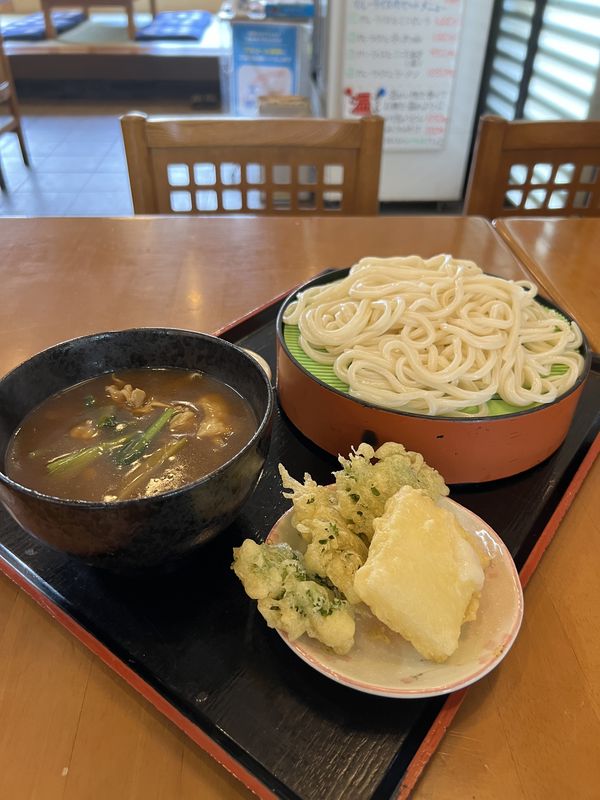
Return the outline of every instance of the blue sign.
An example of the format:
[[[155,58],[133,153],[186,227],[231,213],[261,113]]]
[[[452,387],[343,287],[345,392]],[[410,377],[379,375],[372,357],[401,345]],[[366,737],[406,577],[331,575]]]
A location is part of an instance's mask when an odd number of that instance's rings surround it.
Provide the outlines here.
[[[298,44],[297,27],[292,24],[284,24],[233,22],[232,27],[233,44],[232,67],[232,112],[244,116],[253,116],[257,114],[259,97],[270,95],[290,95],[298,93]]]

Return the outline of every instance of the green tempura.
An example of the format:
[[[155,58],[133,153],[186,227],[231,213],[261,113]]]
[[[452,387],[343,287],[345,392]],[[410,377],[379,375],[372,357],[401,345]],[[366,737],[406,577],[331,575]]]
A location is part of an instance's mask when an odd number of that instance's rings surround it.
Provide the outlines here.
[[[341,456],[338,460],[344,469],[334,473],[338,508],[341,516],[345,519],[350,530],[365,537],[370,541],[373,535],[373,520],[383,515],[387,500],[405,485],[421,489],[434,500],[449,494],[449,490],[440,474],[426,463],[421,454],[406,450],[403,445],[389,441],[376,450],[364,442],[347,459]]]
[[[270,627],[283,631],[292,641],[305,634],[320,641],[340,655],[347,653],[354,644],[355,623],[353,613],[348,603],[316,577],[307,571],[303,562],[302,555],[286,544],[259,544],[247,538],[239,548],[234,548],[234,561],[231,567],[243,584],[247,594],[258,602],[258,609]]]

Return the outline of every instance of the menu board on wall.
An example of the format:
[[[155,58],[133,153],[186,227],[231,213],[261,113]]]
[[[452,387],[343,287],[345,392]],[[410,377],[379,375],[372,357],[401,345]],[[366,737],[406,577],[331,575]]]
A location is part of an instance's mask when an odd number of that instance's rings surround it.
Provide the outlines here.
[[[461,25],[462,0],[348,0],[345,21],[341,91],[344,97],[344,116],[349,117],[378,114],[385,118],[384,146],[386,150],[442,149],[446,132]]]

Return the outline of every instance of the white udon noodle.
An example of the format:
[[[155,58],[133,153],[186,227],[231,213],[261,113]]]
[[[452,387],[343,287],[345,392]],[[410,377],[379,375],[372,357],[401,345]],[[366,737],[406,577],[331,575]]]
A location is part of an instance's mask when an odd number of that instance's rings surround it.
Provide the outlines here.
[[[384,407],[434,415],[461,415],[469,407],[469,416],[488,414],[487,401],[496,396],[519,408],[534,403],[549,403],[572,387],[583,369],[582,336],[579,328],[534,300],[538,289],[530,281],[510,281],[486,275],[474,262],[456,259],[444,254],[425,260],[417,256],[390,258],[365,257],[351,268],[348,277],[332,283],[306,289],[287,307],[283,322],[300,326],[299,345],[317,363],[331,364],[339,379],[348,384],[351,396]],[[554,373],[552,367],[563,365]]]

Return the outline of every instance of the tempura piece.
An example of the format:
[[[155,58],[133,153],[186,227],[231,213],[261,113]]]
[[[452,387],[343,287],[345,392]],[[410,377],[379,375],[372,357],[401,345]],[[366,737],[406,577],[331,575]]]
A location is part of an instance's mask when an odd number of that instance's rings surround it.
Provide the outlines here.
[[[354,644],[355,623],[351,607],[335,592],[318,582],[306,570],[300,554],[284,543],[276,545],[259,544],[247,538],[239,548],[234,548],[234,561],[231,567],[243,584],[247,594],[258,601],[258,609],[269,626],[286,633],[291,642],[305,633],[342,655],[346,654]]]
[[[337,504],[340,514],[350,529],[370,541],[373,535],[373,521],[383,514],[387,500],[404,485],[421,489],[434,500],[449,494],[449,490],[440,474],[426,463],[422,455],[405,449],[403,445],[388,441],[375,451],[369,444],[363,443],[346,459],[340,455],[338,459],[343,468],[334,474],[336,484]]]
[[[292,500],[294,510],[292,524],[307,543],[305,558],[307,568],[326,578],[343,593],[350,603],[357,604],[360,600],[354,588],[355,571],[365,563],[368,543],[373,536],[373,520],[383,514],[386,502],[401,486],[408,485],[422,488],[434,498],[448,494],[448,488],[437,471],[427,465],[420,454],[407,451],[402,445],[390,442],[383,445],[376,451],[364,442],[348,458],[338,457],[343,469],[335,474],[334,486],[320,486],[306,473],[303,484],[292,478],[282,465],[279,466],[285,497]]]
[[[341,525],[342,520],[337,509],[337,499],[330,487],[318,485],[308,473],[304,473],[304,483],[292,478],[283,465],[279,463],[279,472],[284,490],[282,495],[293,502],[292,525],[308,543],[312,541],[311,522],[316,519],[323,519]]]
[[[340,527],[334,522],[327,522],[323,520],[315,519],[310,525],[312,540],[308,545],[304,556],[306,567],[317,574],[326,577],[346,598],[352,604],[357,604],[360,600],[354,589],[354,581],[356,570],[365,563],[368,551],[364,542],[344,526]]]
[[[365,542],[348,527],[337,506],[337,497],[332,488],[317,485],[310,475],[304,475],[304,485],[292,478],[282,465],[278,465],[284,489],[284,496],[292,500],[294,511],[292,517],[292,524],[307,543],[307,547],[304,558],[307,569],[329,580],[346,598],[350,603],[359,603],[360,599],[354,590],[354,576],[356,571],[367,559],[367,548]]]
[[[451,511],[440,507],[421,489],[405,486],[388,500],[383,516],[374,520],[374,533],[365,565],[358,570],[355,577],[355,590],[379,620],[411,642],[423,658],[442,663],[457,649],[463,621],[475,619],[488,560],[482,551],[471,544],[471,534],[463,529]]]

